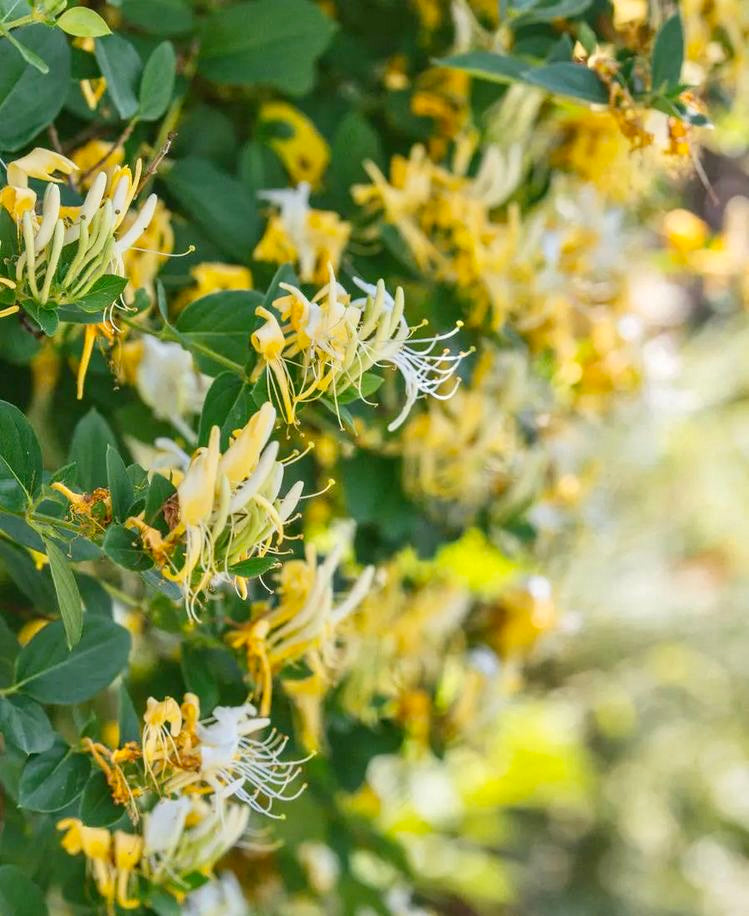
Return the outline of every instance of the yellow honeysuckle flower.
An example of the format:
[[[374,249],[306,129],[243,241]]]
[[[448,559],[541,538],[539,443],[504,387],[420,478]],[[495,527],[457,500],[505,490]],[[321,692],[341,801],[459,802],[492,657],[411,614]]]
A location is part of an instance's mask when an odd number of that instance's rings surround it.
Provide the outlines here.
[[[92,139],[71,153],[71,158],[83,177],[81,186],[85,189],[89,188],[99,171],[111,172],[122,164],[125,155],[124,148],[100,139]]]
[[[307,116],[286,102],[276,101],[262,104],[258,116],[258,125],[267,127],[277,121],[291,132],[291,136],[272,136],[266,141],[281,159],[292,181],[296,183],[304,181],[315,187],[319,184],[330,160],[330,151],[327,143]]]
[[[6,171],[7,185],[0,192],[0,203],[16,221],[21,220],[25,214],[33,210],[36,203],[36,193],[28,187],[29,178],[58,183],[62,181],[55,173],[60,172],[65,176],[71,175],[77,168],[76,163],[61,154],[38,147],[25,156],[8,163]]]
[[[18,632],[17,639],[21,646],[25,646],[32,640],[35,635],[47,626],[50,621],[44,618],[36,618],[25,623]]]
[[[324,283],[330,263],[336,270],[350,236],[351,226],[340,218],[334,211],[323,211],[310,208],[309,203],[310,184],[302,181],[296,189],[263,190],[257,196],[278,208],[278,212],[271,214],[264,234],[252,253],[255,259],[281,264],[291,262],[298,266],[300,278],[303,282]]]
[[[178,297],[175,308],[179,310],[189,303],[212,293],[227,290],[238,290],[253,289],[253,279],[251,271],[246,267],[240,265],[217,262],[204,262],[191,268],[190,273],[196,285],[183,290]]]

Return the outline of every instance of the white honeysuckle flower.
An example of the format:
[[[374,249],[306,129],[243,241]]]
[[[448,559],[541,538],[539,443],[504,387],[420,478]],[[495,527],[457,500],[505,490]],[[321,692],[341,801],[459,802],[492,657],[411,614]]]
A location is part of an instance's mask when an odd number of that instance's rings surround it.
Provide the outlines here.
[[[233,798],[259,813],[277,819],[284,817],[272,811],[274,801],[289,801],[298,797],[306,788],[306,784],[292,787],[301,772],[300,764],[309,759],[285,761],[280,757],[289,739],[274,730],[263,740],[252,736],[268,727],[270,720],[265,717],[257,717],[255,707],[249,703],[238,707],[216,707],[209,718],[199,723],[196,729],[200,766],[198,770],[178,770],[165,786],[169,793],[180,792],[197,782],[203,782],[212,788],[220,809]]]
[[[250,916],[250,909],[235,874],[230,871],[224,871],[216,878],[189,894],[183,903],[183,916]]]
[[[211,380],[197,371],[191,354],[176,342],[159,340],[145,335],[139,343],[143,347],[135,372],[135,386],[141,398],[151,409],[157,418],[169,421],[188,442],[194,442],[195,434],[183,417],[200,413]]]

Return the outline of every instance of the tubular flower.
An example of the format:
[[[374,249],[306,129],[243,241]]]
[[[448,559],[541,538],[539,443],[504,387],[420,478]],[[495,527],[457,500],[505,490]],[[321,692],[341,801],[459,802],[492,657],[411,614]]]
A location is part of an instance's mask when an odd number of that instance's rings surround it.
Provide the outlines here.
[[[0,201],[17,222],[20,247],[12,279],[19,302],[30,300],[46,308],[67,304],[74,304],[86,296],[105,274],[125,275],[124,256],[147,229],[156,211],[157,197],[151,194],[126,231],[119,231],[137,190],[141,168],[138,161],[134,177],[128,167],[115,169],[110,177],[104,169],[96,174],[80,207],[62,207],[55,171],[68,175],[77,169],[75,163],[56,153],[38,148],[26,156],[10,163],[7,170],[8,184],[0,193]],[[36,194],[27,187],[29,177],[47,181],[40,214],[36,212]],[[62,256],[64,248],[68,248],[73,256],[66,261]]]
[[[247,654],[248,669],[256,688],[256,697],[260,702],[260,715],[266,715],[270,712],[273,674],[301,659],[305,660],[313,671],[326,675],[335,668],[335,638],[338,627],[366,596],[374,577],[374,567],[369,566],[360,575],[345,598],[338,605],[334,604],[333,579],[341,558],[342,545],[338,545],[322,563],[318,564],[314,547],[307,545],[305,560],[290,560],[284,564],[280,573],[278,592],[281,598],[276,606],[248,623],[239,625],[227,636],[228,643],[235,649],[244,648]]]
[[[263,306],[256,308],[256,315],[265,319],[265,324],[252,335],[252,344],[263,359],[256,371],[268,368],[268,384],[280,398],[288,423],[294,423],[297,404],[329,395],[337,405],[338,396],[350,388],[361,389],[363,373],[374,367],[392,366],[402,374],[406,389],[406,401],[400,414],[387,428],[392,431],[403,422],[420,394],[445,399],[452,395],[459,381],[453,376],[466,353],[451,354],[445,348],[434,354],[435,346],[459,332],[460,322],[452,332],[427,338],[413,338],[415,328],[409,328],[404,315],[404,296],[401,288],[397,288],[395,297],[390,296],[381,280],[376,287],[355,279],[355,283],[367,295],[354,301],[337,280],[329,265],[329,282],[310,300],[297,288],[288,284],[279,284],[288,294],[275,300],[273,305],[284,324]],[[288,366],[299,364],[297,383]],[[455,383],[449,391],[444,391],[444,385],[453,378]]]
[[[63,848],[71,855],[84,854],[98,891],[106,903],[109,912],[114,912],[114,904],[124,909],[136,909],[140,904],[140,900],[130,895],[135,886],[131,879],[140,862],[143,851],[143,841],[140,836],[119,830],[112,834],[105,828],[88,827],[76,818],[66,818],[57,823],[57,829],[65,831],[62,841]]]
[[[197,798],[183,797],[176,799],[161,799],[145,817],[143,844],[143,873],[152,883],[172,885],[178,890],[179,884],[174,878],[197,872],[209,874],[216,862],[240,841],[247,831],[250,811],[245,805],[231,804],[220,809]]]
[[[285,102],[273,101],[262,105],[258,114],[258,126],[283,124],[291,131],[291,136],[269,136],[267,142],[282,161],[292,181],[297,182],[305,181],[316,187],[320,182],[330,159],[330,151],[327,143],[310,119],[297,109]]]
[[[257,718],[255,707],[249,704],[237,707],[216,707],[210,718],[197,724],[196,731],[195,765],[190,768],[181,768],[178,761],[172,775],[164,785],[164,791],[169,794],[191,790],[198,791],[203,786],[215,794],[220,811],[226,799],[235,798],[257,812],[276,819],[283,817],[272,811],[274,802],[294,800],[304,791],[307,785],[293,786],[301,772],[300,766],[305,760],[284,761],[280,757],[289,739],[274,730],[263,740],[253,737],[258,732],[266,729],[271,720],[265,717]]]
[[[220,430],[216,425],[211,430],[208,446],[199,448],[194,455],[177,489],[179,510],[177,522],[165,539],[139,517],[128,518],[127,525],[140,532],[142,541],[165,577],[181,584],[189,617],[196,620],[195,605],[198,596],[212,584],[223,581],[232,582],[241,594],[246,594],[246,584],[243,576],[232,573],[231,567],[255,555],[266,555],[273,545],[279,546],[284,537],[284,526],[294,512],[302,491],[302,482],[293,485],[284,498],[278,498],[284,475],[284,464],[277,460],[278,442],[269,442],[277,414],[271,404],[267,403],[233,437],[224,454],[220,450]]]
[[[190,274],[196,285],[185,289],[177,299],[176,307],[180,309],[189,303],[212,293],[227,290],[242,290],[251,289],[253,285],[253,279],[251,271],[244,266],[217,262],[204,262],[190,268]]]
[[[351,232],[350,224],[341,220],[336,212],[311,209],[309,205],[310,184],[302,181],[296,189],[262,190],[257,196],[273,205],[278,211],[271,214],[265,233],[253,252],[253,258],[280,264],[290,261],[298,265],[300,276],[303,282],[324,283],[329,262],[337,269]]]

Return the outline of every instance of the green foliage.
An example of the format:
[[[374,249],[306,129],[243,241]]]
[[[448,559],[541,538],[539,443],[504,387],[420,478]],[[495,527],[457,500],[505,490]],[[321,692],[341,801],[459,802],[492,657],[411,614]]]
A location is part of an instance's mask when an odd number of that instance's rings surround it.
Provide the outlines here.
[[[314,64],[331,40],[335,26],[315,5],[307,0],[253,0],[215,12],[204,25],[199,70],[204,77],[219,83],[233,85],[268,84],[293,95],[302,95],[312,87],[315,75]]]
[[[13,689],[42,703],[70,704],[89,699],[113,680],[126,665],[130,648],[130,637],[126,630],[105,617],[88,614],[84,619],[81,638],[71,650],[66,647],[64,629],[61,620],[50,623],[21,649],[16,660]]]

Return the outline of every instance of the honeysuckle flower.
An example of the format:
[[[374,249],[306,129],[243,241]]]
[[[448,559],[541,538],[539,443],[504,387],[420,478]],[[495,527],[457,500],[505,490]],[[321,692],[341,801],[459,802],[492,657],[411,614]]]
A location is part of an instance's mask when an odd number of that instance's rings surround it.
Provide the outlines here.
[[[77,168],[80,175],[79,186],[86,190],[90,187],[99,171],[103,170],[110,173],[122,165],[125,153],[123,147],[100,139],[95,138],[74,150],[70,155]]]
[[[227,290],[239,290],[252,289],[253,279],[251,271],[244,266],[219,262],[204,262],[190,268],[190,274],[196,285],[186,288],[177,298],[175,307],[179,309],[193,301],[215,292]]]
[[[235,874],[230,871],[225,871],[219,875],[217,879],[206,883],[188,895],[183,904],[183,916],[249,916],[251,911]]]
[[[273,101],[262,104],[258,113],[258,129],[265,130],[268,135],[265,141],[280,157],[293,183],[306,182],[315,187],[319,184],[330,159],[330,151],[327,143],[310,119],[300,111],[287,103],[280,101]],[[280,131],[272,131],[280,124],[291,131],[290,136],[282,135]]]
[[[131,302],[137,289],[144,289],[152,297],[154,289],[154,282],[160,269],[174,249],[174,233],[171,223],[171,213],[159,199],[149,224],[137,240],[138,244],[131,247],[123,252],[123,275],[128,278],[128,286],[125,291],[126,301]],[[122,232],[126,233],[137,222],[138,214],[131,209],[122,224]]]
[[[250,811],[245,805],[226,804],[219,808],[198,798],[182,796],[176,799],[161,799],[144,818],[143,859],[143,874],[153,883],[179,886],[179,878],[197,872],[210,873],[215,863],[241,840],[247,830]]]
[[[271,203],[278,210],[270,215],[264,235],[252,253],[255,259],[281,264],[291,262],[298,265],[300,278],[303,282],[324,283],[329,262],[337,269],[350,235],[350,224],[341,220],[336,212],[311,209],[309,205],[310,184],[302,181],[295,189],[266,190],[258,192],[258,197]]]
[[[152,193],[126,230],[118,232],[133,200],[140,180],[141,165],[138,161],[134,177],[128,167],[115,169],[110,177],[103,169],[96,174],[81,206],[62,209],[55,171],[70,175],[77,169],[76,163],[56,153],[38,147],[28,155],[10,163],[7,168],[8,185],[0,193],[0,200],[17,222],[22,249],[16,261],[14,281],[19,302],[30,298],[42,306],[72,304],[87,294],[98,280],[107,273],[125,276],[124,256],[147,229],[156,210],[157,198]],[[27,186],[30,176],[47,182],[40,214],[35,212],[36,196]],[[75,254],[63,269],[58,269],[64,247],[76,242]]]
[[[273,674],[303,658],[313,670],[327,677],[335,668],[335,634],[340,624],[361,602],[370,588],[374,574],[374,566],[366,567],[356,580],[347,596],[336,604],[334,600],[333,578],[341,559],[343,545],[339,543],[319,565],[313,545],[307,545],[304,560],[290,560],[284,564],[279,575],[278,604],[246,624],[237,625],[226,637],[232,648],[245,648],[249,673],[255,685],[255,696],[259,700],[261,716],[270,712]]]
[[[289,739],[274,730],[263,740],[252,736],[268,727],[270,720],[265,717],[257,718],[255,707],[249,704],[237,707],[216,707],[210,717],[197,725],[196,734],[198,741],[196,748],[198,764],[190,770],[176,768],[173,776],[165,783],[164,790],[170,794],[187,791],[189,787],[203,784],[213,790],[221,811],[228,799],[235,798],[254,811],[276,819],[283,817],[273,811],[274,802],[294,800],[305,790],[306,784],[294,787],[301,770],[300,766],[305,760],[284,761],[280,757]]]
[[[143,851],[143,840],[139,835],[131,834],[118,830],[112,834],[105,828],[96,828],[85,825],[78,818],[66,818],[58,822],[57,829],[65,831],[61,844],[70,855],[84,854],[98,891],[108,907],[108,911],[112,912],[115,904],[124,909],[135,909],[141,902],[129,892],[135,887],[131,879],[140,862]]]
[[[287,422],[296,423],[295,411],[298,404],[330,394],[336,404],[338,395],[350,388],[360,388],[363,374],[371,368],[392,366],[402,374],[406,388],[406,401],[400,414],[387,428],[392,431],[403,422],[419,395],[430,395],[441,399],[450,397],[459,381],[454,375],[466,353],[451,354],[445,349],[433,353],[435,347],[459,332],[461,322],[449,333],[416,339],[404,316],[404,296],[401,287],[392,298],[381,280],[375,287],[355,278],[354,283],[368,295],[354,301],[336,279],[333,269],[329,264],[329,281],[310,301],[297,287],[284,283],[279,284],[288,295],[276,298],[272,305],[286,324],[281,324],[273,313],[261,306],[255,312],[266,321],[252,336],[251,343],[262,358],[255,372],[267,367],[269,390],[276,392],[284,409]],[[452,380],[454,386],[445,392],[444,385]],[[288,364],[300,367],[293,374]],[[301,378],[296,384],[294,374]]]
[[[274,543],[279,546],[284,537],[284,525],[293,514],[302,492],[301,481],[291,487],[284,498],[279,497],[284,475],[284,463],[277,460],[279,447],[277,442],[269,442],[276,416],[274,408],[267,402],[232,439],[223,456],[220,449],[220,430],[216,425],[212,428],[207,446],[199,448],[192,458],[177,489],[179,513],[177,523],[166,538],[143,522],[141,517],[129,518],[126,524],[140,532],[142,542],[166,578],[181,583],[189,618],[196,619],[195,604],[198,597],[211,583],[232,582],[241,594],[247,595],[244,577],[232,573],[231,566],[254,555],[265,555]],[[184,548],[180,560],[173,556],[178,543]]]
[[[126,380],[134,385],[144,403],[149,406],[156,417],[171,423],[187,442],[195,443],[195,434],[185,418],[200,413],[211,380],[197,370],[192,355],[177,342],[161,340],[145,335],[136,340],[129,340],[121,346],[121,362],[123,374]]]

